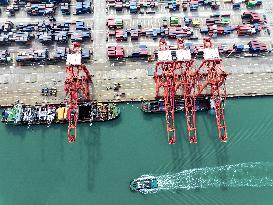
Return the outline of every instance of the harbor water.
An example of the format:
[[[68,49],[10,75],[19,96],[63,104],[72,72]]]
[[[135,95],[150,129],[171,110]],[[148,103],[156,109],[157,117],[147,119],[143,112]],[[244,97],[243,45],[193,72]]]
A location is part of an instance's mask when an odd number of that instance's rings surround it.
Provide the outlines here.
[[[232,204],[265,205],[273,203],[273,128],[273,97],[258,97],[252,98],[228,99],[225,110],[229,139],[226,144],[221,143],[217,136],[215,114],[206,112],[197,114],[198,144],[189,144],[186,133],[186,125],[184,113],[176,113],[177,139],[176,145],[169,145],[165,131],[165,114],[150,114],[141,112],[138,103],[120,105],[121,109],[121,118],[108,122],[88,124],[79,124],[77,142],[69,145],[66,138],[67,126],[62,125],[22,127],[0,124],[0,205],[56,205],[83,205],[87,204],[102,205],[141,205],[163,205],[200,204],[204,205],[221,204]],[[129,190],[129,181],[144,174],[159,176],[161,189],[156,193],[143,195],[139,193],[134,193]]]

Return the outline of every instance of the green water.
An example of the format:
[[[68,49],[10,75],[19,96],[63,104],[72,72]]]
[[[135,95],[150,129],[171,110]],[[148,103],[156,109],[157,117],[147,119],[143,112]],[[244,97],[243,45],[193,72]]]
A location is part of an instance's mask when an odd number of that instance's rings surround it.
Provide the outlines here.
[[[0,205],[49,205],[53,204],[64,205],[86,204],[105,205],[129,205],[202,204],[273,204],[273,187],[213,187],[190,189],[179,189],[159,192],[155,194],[145,195],[130,192],[128,185],[130,180],[143,174],[149,174],[160,175],[168,173],[176,173],[193,168],[212,167],[252,162],[273,162],[272,148],[273,144],[273,98],[247,98],[229,100],[226,106],[226,119],[228,127],[229,139],[228,144],[223,144],[218,140],[214,116],[207,113],[198,113],[197,121],[198,133],[198,144],[194,145],[190,144],[185,136],[186,126],[183,113],[178,113],[176,121],[177,129],[177,143],[169,146],[165,133],[165,126],[164,115],[142,113],[138,108],[139,104],[121,105],[121,117],[116,120],[104,123],[84,124],[79,125],[77,143],[69,145],[66,141],[66,125],[58,125],[47,128],[43,126],[33,126],[29,128],[0,125],[1,136],[0,141]],[[225,175],[220,175],[219,179],[225,181]]]

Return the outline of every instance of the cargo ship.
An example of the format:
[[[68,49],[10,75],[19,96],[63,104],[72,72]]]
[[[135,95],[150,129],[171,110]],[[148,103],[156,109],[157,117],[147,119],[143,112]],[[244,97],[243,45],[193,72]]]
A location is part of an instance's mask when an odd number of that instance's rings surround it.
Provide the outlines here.
[[[143,102],[141,105],[141,110],[145,112],[152,113],[158,113],[165,112],[165,104],[164,99],[158,99],[160,100],[149,101]],[[213,109],[212,101],[211,101],[209,97],[198,97],[200,98],[196,98],[196,102],[195,107],[196,105],[196,111],[207,111]],[[185,107],[184,106],[184,99],[175,99],[175,111],[184,111]]]
[[[153,192],[156,192],[158,187],[158,182],[156,177],[147,175],[144,175],[140,177],[131,181],[130,184],[130,189],[133,191],[139,192],[145,194]]]
[[[44,104],[32,106],[17,102],[13,107],[6,109],[2,112],[2,117],[1,121],[6,124],[23,125],[46,124],[48,125],[56,123],[67,123],[67,115],[68,107],[64,104]],[[115,103],[90,102],[86,103],[80,103],[78,106],[78,122],[89,122],[106,121],[111,120],[117,118],[120,114],[120,110]]]

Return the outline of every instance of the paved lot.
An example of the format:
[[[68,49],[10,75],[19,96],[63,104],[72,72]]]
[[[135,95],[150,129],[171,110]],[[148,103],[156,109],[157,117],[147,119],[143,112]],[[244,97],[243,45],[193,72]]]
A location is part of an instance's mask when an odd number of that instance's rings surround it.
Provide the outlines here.
[[[107,17],[121,16],[125,22],[125,28],[132,28],[141,23],[143,27],[148,28],[156,27],[160,26],[163,17],[168,17],[175,15],[180,17],[191,16],[198,18],[202,21],[214,12],[209,8],[200,8],[199,12],[177,13],[171,13],[166,9],[164,4],[159,4],[159,14],[152,15],[148,14],[136,15],[131,15],[128,11],[118,14],[112,9],[107,8],[106,1],[94,0],[94,14],[90,15],[74,16],[64,16],[58,12],[56,17],[57,21],[67,21],[84,20],[93,30],[92,32],[94,40],[84,44],[81,46],[91,48],[94,52],[93,58],[87,65],[90,71],[93,75],[93,86],[94,98],[101,101],[120,100],[153,99],[155,95],[154,83],[153,78],[147,75],[147,68],[153,68],[155,64],[140,60],[135,62],[128,60],[117,62],[109,61],[106,55],[106,49],[108,45],[113,45],[120,44],[124,46],[127,53],[131,53],[140,43],[147,45],[151,53],[158,48],[158,39],[154,40],[147,38],[142,38],[137,42],[130,42],[132,41],[117,43],[113,38],[106,42],[108,28],[105,25]],[[15,63],[11,65],[0,65],[0,105],[10,104],[19,99],[24,102],[31,103],[40,102],[44,100],[50,102],[64,102],[66,98],[63,89],[63,84],[65,77],[65,65],[61,64],[47,66],[41,65],[18,67]],[[244,58],[239,56],[236,58],[223,58],[223,67],[229,74],[226,84],[229,95],[250,95],[273,94],[273,70],[272,63],[273,59],[272,55],[262,57]],[[215,45],[224,43],[231,45],[237,42],[248,43],[252,38],[251,37],[239,38],[234,35],[214,39]],[[268,16],[268,24],[273,32],[273,2],[269,0],[264,0],[264,6],[258,9],[257,12],[264,13]],[[221,4],[221,12],[225,13],[228,12],[232,14],[231,22],[235,25],[240,23],[240,19],[238,16],[245,8],[240,11],[233,12],[230,4]],[[25,12],[21,11],[15,18],[9,19],[16,23],[23,23],[34,21],[42,20],[43,17],[28,17]],[[41,88],[46,87],[56,87],[58,91],[57,97],[44,97],[40,95]],[[260,33],[262,34],[254,38],[267,43],[271,48],[272,37],[265,33]],[[15,45],[7,48],[12,51],[12,56],[14,59],[18,50],[27,47]],[[0,23],[4,22],[8,19],[2,7],[2,14],[0,19]],[[120,83],[121,87],[118,91],[113,91],[114,83]],[[35,41],[32,46],[36,48],[43,48],[44,46]],[[48,47],[52,49],[56,48],[58,44],[54,44]],[[122,93],[126,93],[125,97],[118,96]],[[202,41],[192,41],[197,44]],[[72,4],[72,11],[76,8]],[[196,61],[196,66],[201,62]],[[196,28],[196,33],[201,37],[198,33]],[[6,49],[5,46],[0,49]]]

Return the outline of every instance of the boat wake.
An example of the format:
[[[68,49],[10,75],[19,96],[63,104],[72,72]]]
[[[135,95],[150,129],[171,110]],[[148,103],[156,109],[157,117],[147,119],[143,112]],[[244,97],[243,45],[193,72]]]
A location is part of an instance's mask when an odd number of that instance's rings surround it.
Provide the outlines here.
[[[154,193],[163,190],[188,189],[187,190],[199,188],[207,188],[230,187],[256,187],[273,186],[273,163],[265,162],[251,162],[249,163],[243,163],[232,165],[228,165],[216,167],[212,167],[198,168],[193,169],[185,170],[181,172],[173,174],[168,174],[157,176],[158,184],[158,188],[155,192],[155,190],[147,193]]]

